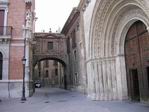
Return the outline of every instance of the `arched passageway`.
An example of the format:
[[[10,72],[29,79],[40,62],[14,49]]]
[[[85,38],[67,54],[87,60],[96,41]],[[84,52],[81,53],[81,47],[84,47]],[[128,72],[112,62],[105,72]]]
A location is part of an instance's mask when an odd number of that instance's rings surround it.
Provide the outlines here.
[[[33,72],[33,79],[35,83],[39,83],[37,82],[38,80],[41,84],[41,87],[55,87],[67,89],[67,85],[66,72],[66,65],[62,60],[55,58],[45,58],[38,60],[34,66],[33,69],[34,69]]]
[[[149,49],[148,51],[149,45],[149,35],[146,27],[143,22],[139,21],[134,22],[132,25],[129,29],[126,36],[125,43],[125,55],[126,65],[127,79],[128,91],[128,95],[132,100],[136,100],[140,101],[140,98],[144,99],[147,97],[148,97],[149,81],[149,59],[148,61],[149,53]]]

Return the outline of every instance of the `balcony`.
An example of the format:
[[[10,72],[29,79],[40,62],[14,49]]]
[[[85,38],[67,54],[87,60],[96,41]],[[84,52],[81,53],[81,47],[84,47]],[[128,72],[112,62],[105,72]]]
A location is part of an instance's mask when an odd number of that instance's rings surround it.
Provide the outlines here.
[[[10,1],[8,0],[0,0],[0,3],[8,3]]]
[[[12,34],[12,27],[10,26],[0,26],[0,44],[3,43],[8,43],[10,41]]]
[[[0,36],[11,36],[12,34],[12,27],[10,26],[0,26]]]

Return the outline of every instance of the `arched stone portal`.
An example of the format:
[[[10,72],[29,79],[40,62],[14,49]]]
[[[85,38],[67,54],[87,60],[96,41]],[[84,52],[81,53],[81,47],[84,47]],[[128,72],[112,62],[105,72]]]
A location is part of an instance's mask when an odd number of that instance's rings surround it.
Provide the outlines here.
[[[145,25],[140,21],[136,21],[129,29],[127,35],[126,34],[125,47],[125,55],[126,65],[127,77],[128,93],[129,99],[130,97],[133,101],[134,100],[140,101],[140,99],[144,99],[144,101],[147,96],[148,98],[148,94],[149,82],[149,61],[148,63],[149,55],[149,49],[148,51],[149,45],[149,37],[147,29]],[[144,89],[145,88],[147,89]]]
[[[148,30],[149,23],[149,19],[147,10],[145,9],[149,9],[148,5],[145,5],[149,3],[149,2],[145,0],[137,1],[139,0],[103,0],[101,1],[97,1],[94,8],[92,20],[91,24],[89,41],[87,42],[90,42],[88,46],[89,55],[87,57],[87,65],[88,87],[88,96],[93,99],[96,100],[121,100],[128,99],[127,79],[126,76],[125,55],[124,48],[126,35],[131,25],[135,22],[139,20],[143,22],[146,26]],[[146,97],[147,101],[148,97]]]

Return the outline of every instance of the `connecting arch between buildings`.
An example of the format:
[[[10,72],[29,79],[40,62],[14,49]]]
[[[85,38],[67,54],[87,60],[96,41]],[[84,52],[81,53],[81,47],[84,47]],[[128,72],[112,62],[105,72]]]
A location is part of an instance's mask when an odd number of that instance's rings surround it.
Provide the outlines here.
[[[34,76],[34,68],[36,64],[44,60],[51,60],[55,61],[54,60],[61,63],[62,64],[64,69],[63,80],[64,89],[67,89],[68,82],[67,78],[68,74],[68,68],[67,57],[66,40],[65,36],[62,34],[57,33],[53,33],[49,32],[51,33],[35,33],[34,36],[34,44],[31,44],[32,52],[32,63],[30,63],[32,67],[31,66],[32,70],[33,73],[32,73]],[[49,44],[50,42],[50,46]]]
[[[64,81],[64,85],[63,86],[64,86],[64,89],[67,89],[67,66],[66,66],[66,62],[64,62],[63,60],[55,57],[50,57],[50,56],[48,57],[48,56],[46,56],[44,57],[44,56],[41,57],[39,56],[40,58],[38,58],[39,59],[35,61],[33,66],[33,70],[36,64],[38,64],[38,62],[44,61],[44,60],[53,60],[54,61],[60,62],[63,66],[64,67],[64,74],[63,75],[64,75],[64,79],[63,80]],[[34,70],[33,71],[34,71]]]
[[[102,0],[100,1],[98,0],[95,5],[91,24],[89,40],[89,45],[88,49],[89,53],[87,56],[87,65],[88,87],[88,96],[93,99],[98,100],[113,100],[120,99],[118,100],[128,99],[129,97],[128,93],[127,78],[126,72],[125,53],[125,41],[127,33],[132,24],[136,22],[136,21],[140,21],[145,24],[147,31],[149,28],[149,18],[146,9],[149,9],[147,5],[149,2],[145,0],[137,1],[139,0]],[[148,95],[147,98],[149,97]]]

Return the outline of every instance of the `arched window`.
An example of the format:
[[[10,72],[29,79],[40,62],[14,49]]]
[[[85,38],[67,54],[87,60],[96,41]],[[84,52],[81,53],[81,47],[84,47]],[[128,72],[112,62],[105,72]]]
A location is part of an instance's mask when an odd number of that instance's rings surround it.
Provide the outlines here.
[[[3,56],[1,52],[0,53],[0,80],[2,80],[2,70],[3,60]]]

